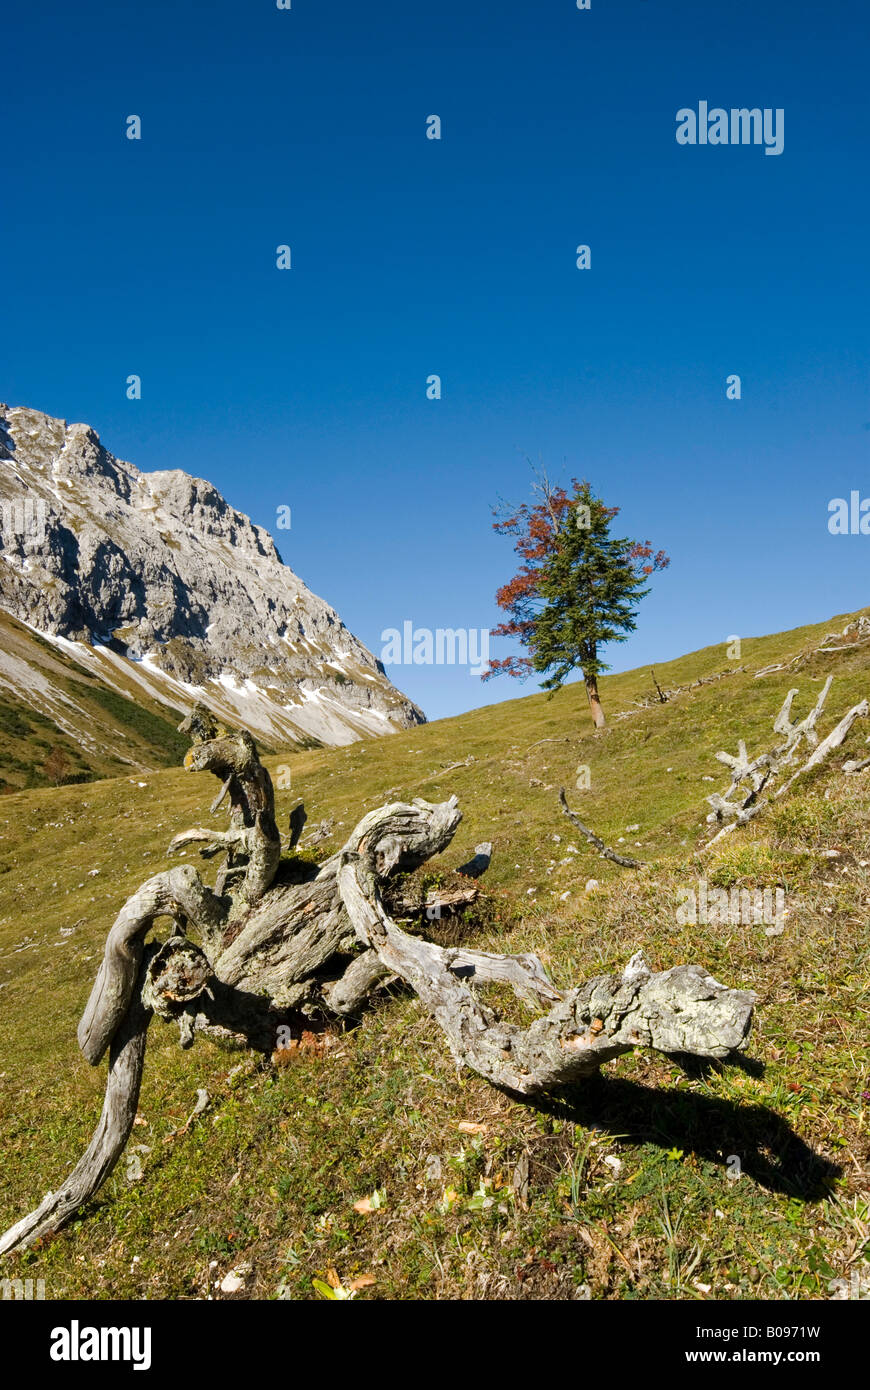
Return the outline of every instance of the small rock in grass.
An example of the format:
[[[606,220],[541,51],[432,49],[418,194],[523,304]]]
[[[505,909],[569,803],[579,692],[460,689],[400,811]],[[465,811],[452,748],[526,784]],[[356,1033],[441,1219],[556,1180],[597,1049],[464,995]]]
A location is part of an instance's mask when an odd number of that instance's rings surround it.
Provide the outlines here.
[[[251,1266],[246,1264],[237,1266],[226,1274],[220,1284],[220,1290],[225,1294],[233,1294],[242,1291],[246,1286],[251,1270]]]

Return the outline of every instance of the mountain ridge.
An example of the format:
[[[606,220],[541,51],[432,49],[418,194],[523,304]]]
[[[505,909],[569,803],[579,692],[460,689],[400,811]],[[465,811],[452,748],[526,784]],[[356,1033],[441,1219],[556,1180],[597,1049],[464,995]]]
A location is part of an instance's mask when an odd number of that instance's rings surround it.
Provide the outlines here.
[[[312,592],[282,559],[272,536],[231,505],[210,482],[178,469],[145,472],[109,452],[91,425],[70,423],[29,408],[0,406],[0,608],[111,688],[131,699],[155,703],[183,716],[200,699],[223,720],[246,727],[270,746],[346,743],[425,722],[422,711],[393,686],[373,654],[346,628],[332,606]],[[5,643],[0,652],[0,691],[47,714],[46,699],[12,662]]]

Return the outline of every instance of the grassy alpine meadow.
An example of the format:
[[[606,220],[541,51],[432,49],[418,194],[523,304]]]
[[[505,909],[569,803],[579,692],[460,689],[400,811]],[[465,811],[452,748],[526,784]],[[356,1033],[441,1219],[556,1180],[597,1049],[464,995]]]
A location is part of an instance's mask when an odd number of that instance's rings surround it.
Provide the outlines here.
[[[753,820],[707,851],[706,796],[728,786],[728,772],[714,757],[745,739],[751,756],[774,745],[773,720],[790,688],[798,688],[792,719],[809,712],[827,675],[835,678],[818,731],[824,736],[870,689],[870,644],[825,654],[815,650],[853,614],[744,644],[736,661],[721,644],[655,668],[669,701],[659,704],[648,669],[601,679],[607,728],[593,731],[581,683],[344,748],[277,754],[267,765],[291,769],[292,787],[276,790],[280,828],[301,796],[312,826],[325,819],[333,830],[312,852],[325,859],[365,812],[388,800],[458,796],[464,819],[450,849],[415,875],[423,888],[449,877],[483,839],[495,846],[478,902],[462,918],[427,924],[437,938],[504,952],[537,951],[559,986],[620,969],[641,948],[654,969],[698,962],[724,983],[757,992],[757,1014],[746,1056],[736,1064],[689,1064],[640,1050],[608,1065],[595,1081],[542,1102],[522,1103],[454,1065],[442,1035],[417,999],[393,987],[353,1026],[306,1034],[286,1065],[204,1039],[182,1052],[174,1026],[153,1021],[137,1120],[126,1153],[96,1199],[59,1235],[0,1263],[0,1277],[44,1279],[46,1298],[132,1299],[810,1299],[870,1295],[868,1232],[870,773],[843,774],[844,759],[866,757],[870,720],[858,719],[841,750]],[[101,1107],[106,1066],[88,1067],[74,1036],[113,918],[129,893],[165,866],[171,836],[207,817],[213,779],[176,770],[5,794],[0,800],[0,1226],[5,1229],[61,1183],[88,1143]],[[685,901],[736,889],[782,890],[777,921],[693,921]],[[559,787],[604,841],[645,862],[638,872],[601,859],[559,810]],[[806,653],[793,669],[754,673]],[[194,1115],[199,1090],[209,1103]]]

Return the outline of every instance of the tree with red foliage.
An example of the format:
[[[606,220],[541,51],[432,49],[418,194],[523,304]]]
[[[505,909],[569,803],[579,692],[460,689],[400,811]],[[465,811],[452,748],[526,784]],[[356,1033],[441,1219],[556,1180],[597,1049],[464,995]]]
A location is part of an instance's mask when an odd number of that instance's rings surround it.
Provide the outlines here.
[[[539,501],[524,504],[493,525],[496,532],[516,537],[514,549],[524,562],[512,580],[498,591],[496,601],[510,618],[493,630],[493,635],[517,638],[530,654],[493,660],[483,679],[504,673],[523,679],[535,672],[553,672],[541,687],[554,694],[574,669],[582,671],[595,727],[606,723],[598,692],[598,676],[608,668],[598,654],[605,643],[623,641],[636,627],[637,602],[649,592],[644,580],[669,564],[669,557],[661,550],[654,554],[649,543],[610,536],[610,526],[620,509],[605,506],[587,483],[572,479],[572,491],[552,486],[544,475],[533,487]]]

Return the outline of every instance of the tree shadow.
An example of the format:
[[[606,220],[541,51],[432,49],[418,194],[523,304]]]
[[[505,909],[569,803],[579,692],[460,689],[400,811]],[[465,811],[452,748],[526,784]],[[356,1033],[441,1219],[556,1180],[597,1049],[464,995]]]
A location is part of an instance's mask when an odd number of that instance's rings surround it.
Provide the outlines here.
[[[233,1049],[246,1047],[265,1055],[273,1053],[278,1046],[278,1029],[286,1025],[298,1036],[304,1029],[313,1032],[321,1031],[321,1027],[297,1011],[273,1005],[268,998],[227,984],[215,977],[210,977],[208,991],[197,997],[188,1011],[211,1031],[209,1035],[213,1041],[221,1041],[220,1033],[224,1034],[223,1041]]]
[[[664,1148],[679,1148],[725,1167],[734,1155],[740,1160],[740,1171],[768,1190],[811,1203],[828,1197],[843,1167],[817,1154],[779,1115],[764,1106],[737,1103],[688,1091],[654,1088],[626,1079],[598,1076],[548,1097],[520,1098],[540,1112],[637,1143],[652,1143]]]
[[[726,1067],[733,1067],[743,1071],[757,1080],[762,1078],[766,1071],[766,1064],[761,1060],[735,1051],[729,1057],[727,1062],[686,1053],[669,1054],[669,1060],[679,1066],[686,1076],[692,1079],[703,1080],[716,1073],[722,1073]]]

